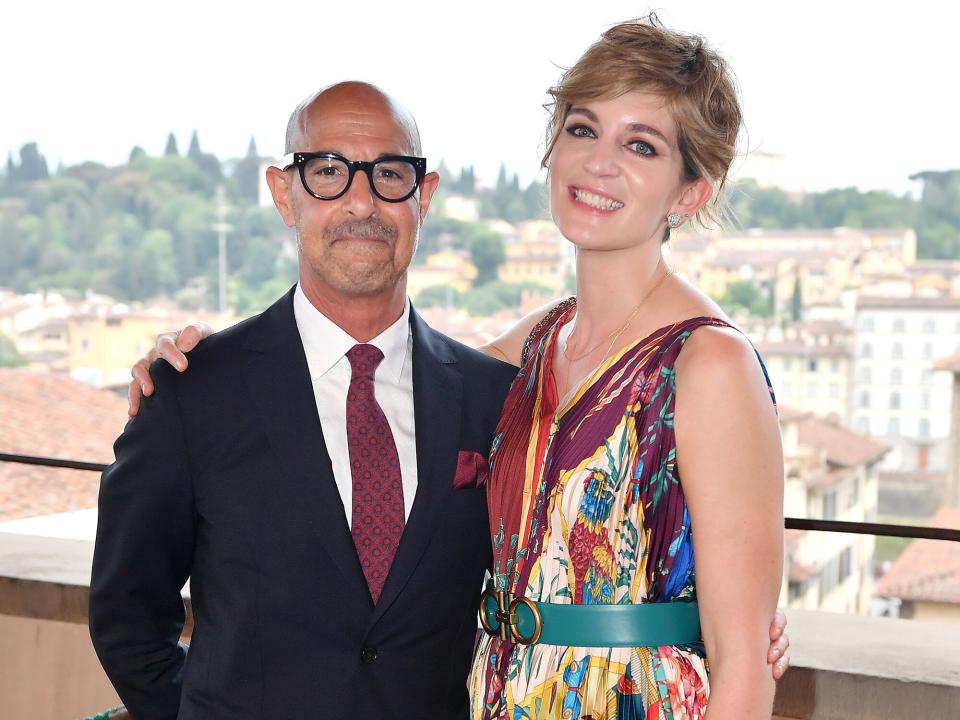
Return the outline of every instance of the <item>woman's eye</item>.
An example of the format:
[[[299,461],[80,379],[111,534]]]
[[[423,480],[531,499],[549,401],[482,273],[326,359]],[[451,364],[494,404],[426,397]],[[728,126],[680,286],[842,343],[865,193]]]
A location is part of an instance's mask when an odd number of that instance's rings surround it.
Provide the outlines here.
[[[646,142],[641,140],[637,140],[627,144],[631,149],[638,154],[648,156],[653,156],[657,154],[653,146]]]
[[[592,129],[583,125],[573,125],[566,130],[571,136],[578,137],[583,137],[587,138],[592,137],[596,137]]]

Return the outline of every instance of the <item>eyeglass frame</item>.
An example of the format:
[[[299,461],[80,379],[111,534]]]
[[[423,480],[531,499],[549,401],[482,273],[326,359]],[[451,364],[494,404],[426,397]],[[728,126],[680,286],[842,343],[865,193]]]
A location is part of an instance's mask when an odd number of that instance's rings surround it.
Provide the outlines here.
[[[361,170],[366,174],[371,189],[376,197],[386,202],[396,203],[405,201],[414,195],[420,187],[426,173],[426,158],[416,156],[394,155],[383,155],[372,161],[364,161],[350,160],[338,153],[326,151],[322,152],[299,152],[289,153],[292,157],[292,161],[283,167],[284,172],[297,165],[302,185],[308,194],[319,200],[331,201],[340,198],[351,188],[356,171]],[[412,189],[405,195],[399,198],[387,198],[379,192],[373,179],[372,172],[375,164],[386,161],[405,161],[414,166],[416,181]],[[349,171],[347,183],[337,195],[325,196],[314,192],[309,186],[306,180],[304,166],[312,159],[330,159],[339,161],[346,165]]]

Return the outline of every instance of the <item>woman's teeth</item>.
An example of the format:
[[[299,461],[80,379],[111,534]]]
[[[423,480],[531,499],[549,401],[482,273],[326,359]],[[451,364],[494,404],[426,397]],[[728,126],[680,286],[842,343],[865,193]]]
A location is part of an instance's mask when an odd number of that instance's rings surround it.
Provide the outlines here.
[[[625,205],[621,202],[600,196],[578,189],[574,189],[573,192],[575,199],[597,209],[610,211],[619,209]]]

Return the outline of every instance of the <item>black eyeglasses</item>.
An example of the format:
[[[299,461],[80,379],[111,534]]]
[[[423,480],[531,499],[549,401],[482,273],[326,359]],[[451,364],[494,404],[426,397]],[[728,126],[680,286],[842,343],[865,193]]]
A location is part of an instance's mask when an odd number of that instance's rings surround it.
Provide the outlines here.
[[[301,180],[306,191],[315,198],[322,200],[334,200],[346,193],[351,185],[355,174],[359,169],[367,175],[373,193],[382,200],[389,202],[401,202],[412,196],[422,181],[426,168],[426,159],[421,157],[394,155],[385,155],[373,161],[352,161],[336,153],[328,152],[296,152],[292,154],[292,161],[282,169],[287,170],[294,166],[298,167]]]

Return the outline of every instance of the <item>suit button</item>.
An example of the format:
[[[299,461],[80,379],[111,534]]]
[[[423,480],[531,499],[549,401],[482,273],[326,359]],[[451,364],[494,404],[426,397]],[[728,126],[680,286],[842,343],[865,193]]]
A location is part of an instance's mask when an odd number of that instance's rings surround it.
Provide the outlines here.
[[[377,650],[374,646],[364,647],[361,651],[361,658],[362,662],[366,664],[370,664],[374,663],[377,658]]]

